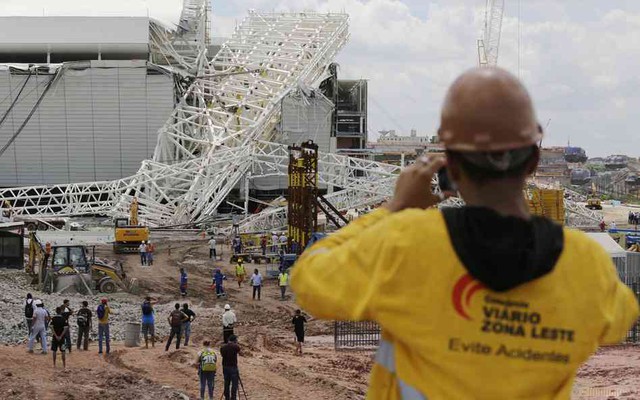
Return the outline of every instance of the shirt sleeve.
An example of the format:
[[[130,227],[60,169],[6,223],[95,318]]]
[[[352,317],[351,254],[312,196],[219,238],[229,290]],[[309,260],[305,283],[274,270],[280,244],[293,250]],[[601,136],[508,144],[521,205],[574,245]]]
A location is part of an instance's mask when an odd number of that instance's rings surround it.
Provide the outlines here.
[[[305,251],[294,267],[291,276],[291,286],[296,295],[297,302],[303,308],[315,316],[324,319],[351,320],[362,320],[373,319],[372,296],[379,291],[379,274],[392,267],[396,263],[392,256],[398,253],[397,244],[403,241],[394,225],[397,221],[395,215],[384,209],[379,209],[358,219],[347,226],[321,240]]]
[[[638,320],[639,310],[638,301],[631,289],[620,280],[608,254],[603,249],[599,249],[598,256],[606,271],[604,276],[606,296],[603,300],[603,305],[605,324],[600,340],[600,344],[617,344],[624,340],[630,327]]]

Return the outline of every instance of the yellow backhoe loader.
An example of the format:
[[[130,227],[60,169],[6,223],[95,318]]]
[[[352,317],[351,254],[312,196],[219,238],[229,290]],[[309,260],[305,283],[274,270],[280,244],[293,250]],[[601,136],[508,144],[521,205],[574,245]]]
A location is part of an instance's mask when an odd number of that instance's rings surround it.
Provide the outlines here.
[[[127,278],[121,263],[115,264],[109,264],[95,258],[95,247],[90,254],[86,246],[70,242],[62,243],[47,243],[43,246],[36,233],[30,232],[29,259],[25,270],[34,277],[32,283],[38,285],[40,289],[46,292],[63,291],[70,286],[83,287],[91,294],[96,292],[113,293],[119,289],[130,292],[137,292],[137,281]]]

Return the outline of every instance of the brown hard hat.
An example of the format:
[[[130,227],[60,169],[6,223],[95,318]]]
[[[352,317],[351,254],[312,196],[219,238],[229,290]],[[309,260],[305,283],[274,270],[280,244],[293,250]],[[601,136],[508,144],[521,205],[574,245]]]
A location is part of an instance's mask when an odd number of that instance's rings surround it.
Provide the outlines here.
[[[438,134],[441,143],[449,150],[467,152],[494,152],[511,150],[530,146],[539,142],[542,137],[542,130],[537,120],[531,99],[526,89],[517,78],[505,70],[495,67],[469,69],[455,80],[449,89],[442,108],[441,123]]]

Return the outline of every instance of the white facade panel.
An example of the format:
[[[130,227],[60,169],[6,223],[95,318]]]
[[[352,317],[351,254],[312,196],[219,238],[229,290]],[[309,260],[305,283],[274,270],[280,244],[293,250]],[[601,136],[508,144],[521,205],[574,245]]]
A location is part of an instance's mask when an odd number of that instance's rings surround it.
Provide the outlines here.
[[[151,157],[156,144],[157,132],[169,116],[173,108],[174,93],[171,76],[152,74],[145,68],[122,68],[89,68],[81,70],[67,70],[56,86],[50,90],[19,137],[0,159],[0,183],[2,187],[118,179],[133,174],[139,169],[141,160]],[[51,75],[39,75],[31,78],[14,109],[0,128],[0,147],[4,144],[18,128],[34,105]],[[12,74],[8,71],[0,71],[0,115],[4,114],[27,76]]]
[[[0,107],[5,110],[9,107],[14,98],[12,77],[8,71],[0,71],[0,98],[1,100]],[[16,161],[15,148],[11,149],[8,149],[0,159],[0,179],[7,180],[16,179]],[[7,140],[10,138],[14,131],[13,115],[8,115],[4,122],[0,127],[0,138]],[[24,80],[26,77],[15,77],[16,82],[16,87],[19,87],[20,79]]]
[[[313,97],[302,97],[298,95],[289,95],[282,100],[282,111],[280,127],[282,134],[282,143],[287,145],[300,144],[309,140],[314,141],[318,146],[319,151],[326,153],[330,151],[331,120],[333,108],[333,104],[325,97],[318,93]],[[267,190],[284,189],[288,187],[288,176],[272,176],[268,177],[252,179],[252,188],[260,190]],[[325,188],[321,184],[319,188]]]

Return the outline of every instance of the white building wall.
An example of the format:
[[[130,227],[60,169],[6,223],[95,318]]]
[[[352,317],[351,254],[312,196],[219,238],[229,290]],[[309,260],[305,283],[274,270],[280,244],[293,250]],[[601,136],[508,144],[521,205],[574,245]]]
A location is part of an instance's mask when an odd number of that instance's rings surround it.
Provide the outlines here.
[[[151,157],[156,144],[157,131],[168,118],[174,106],[173,81],[168,75],[149,75],[145,62],[110,62],[108,68],[94,67],[80,70],[67,70],[57,86],[52,87],[28,124],[14,143],[0,159],[0,186],[20,186],[118,179],[136,173],[142,160]],[[0,128],[0,144],[4,145],[22,123],[33,106],[51,75],[38,75],[31,78],[6,121]],[[15,97],[27,75],[17,75],[5,70],[0,72],[0,115],[3,115]]]
[[[282,113],[280,127],[282,134],[282,143],[289,145],[298,144],[312,139],[318,145],[319,151],[327,153],[331,150],[331,118],[334,105],[324,96],[318,93],[313,97],[303,97],[297,94],[292,94],[284,98],[282,102]],[[253,189],[266,190],[284,189],[288,187],[288,176],[274,176],[272,177],[256,178],[251,181]]]

